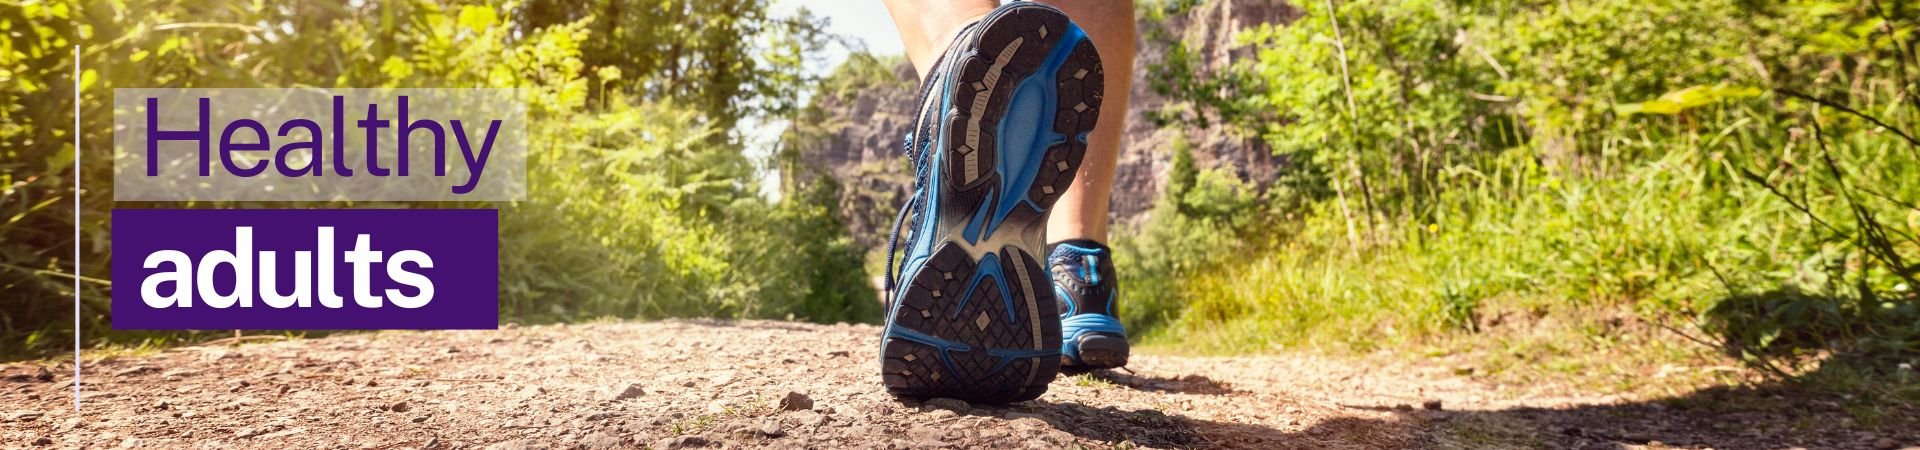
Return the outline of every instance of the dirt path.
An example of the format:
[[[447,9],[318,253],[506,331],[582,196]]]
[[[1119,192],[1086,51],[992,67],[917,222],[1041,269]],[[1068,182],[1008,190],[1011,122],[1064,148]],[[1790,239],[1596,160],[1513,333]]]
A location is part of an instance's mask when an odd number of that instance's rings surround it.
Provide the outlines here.
[[[1859,424],[1839,413],[1846,405],[1789,400],[1762,391],[1726,390],[1696,394],[1725,401],[1625,402],[1603,397],[1519,397],[1442,369],[1298,356],[1223,358],[1137,356],[1130,372],[1109,372],[1061,378],[1040,401],[1000,407],[978,407],[951,400],[900,402],[882,393],[876,382],[876,327],[765,322],[655,322],[526,327],[480,332],[380,332],[247,345],[179,348],[146,356],[105,359],[87,366],[83,414],[72,412],[69,366],[12,365],[0,370],[0,448],[643,448],[742,447],[815,448],[1005,448],[1216,447],[1263,448],[1583,447],[1658,446],[1741,448],[1793,446],[1883,448],[1920,444],[1920,428],[1897,423]]]

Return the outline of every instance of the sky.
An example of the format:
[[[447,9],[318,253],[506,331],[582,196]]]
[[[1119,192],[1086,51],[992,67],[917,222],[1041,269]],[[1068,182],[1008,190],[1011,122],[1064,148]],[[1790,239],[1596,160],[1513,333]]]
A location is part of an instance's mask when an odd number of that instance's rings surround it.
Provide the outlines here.
[[[862,42],[873,54],[898,54],[904,51],[887,10],[881,0],[819,0],[815,1],[779,0],[776,6],[781,12],[791,11],[803,7],[820,17],[828,20],[827,31],[851,37]],[[830,50],[825,69],[830,69],[846,58],[846,48],[835,48]]]
[[[826,30],[831,33],[849,37],[863,45],[870,53],[883,55],[904,53],[904,49],[898,38],[897,31],[881,0],[777,0],[772,11],[776,14],[793,14],[803,7],[817,16],[827,20]],[[788,126],[785,120],[778,120],[765,123],[744,123],[739,126],[747,128],[747,156],[764,162],[772,152],[781,132]],[[819,75],[824,75],[846,60],[850,49],[832,45],[810,69]],[[779,173],[765,170],[758,190],[764,197],[779,200]]]

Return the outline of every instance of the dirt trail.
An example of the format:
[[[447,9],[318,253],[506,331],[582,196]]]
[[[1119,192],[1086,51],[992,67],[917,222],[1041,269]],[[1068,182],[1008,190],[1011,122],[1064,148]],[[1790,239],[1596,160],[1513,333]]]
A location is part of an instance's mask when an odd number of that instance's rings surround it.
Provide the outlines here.
[[[887,396],[876,384],[876,326],[749,322],[668,321],[507,328],[499,331],[352,333],[317,339],[174,349],[146,356],[109,358],[88,365],[82,414],[71,410],[71,366],[18,364],[0,368],[0,448],[645,448],[742,447],[815,448],[1015,448],[1206,447],[1273,448],[1578,447],[1662,446],[1740,448],[1796,446],[1890,448],[1920,443],[1918,427],[1877,426],[1870,432],[1838,416],[1839,405],[1773,403],[1746,410],[1618,401],[1607,397],[1520,397],[1440,368],[1299,356],[1204,358],[1139,355],[1127,371],[1062,377],[1040,401],[997,407],[974,406],[951,400],[906,403]],[[1777,396],[1728,390],[1741,405]]]

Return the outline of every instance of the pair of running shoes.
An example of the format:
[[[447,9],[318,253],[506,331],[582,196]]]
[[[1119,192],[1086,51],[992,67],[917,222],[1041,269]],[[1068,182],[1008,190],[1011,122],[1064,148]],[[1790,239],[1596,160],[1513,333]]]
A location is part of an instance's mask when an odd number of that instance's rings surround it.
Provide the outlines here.
[[[1129,355],[1125,331],[1116,318],[1114,270],[1109,249],[1096,241],[1072,240],[1049,244],[1045,232],[1049,210],[1073,182],[1100,112],[1104,81],[1099,56],[1083,31],[1056,8],[1029,2],[1011,2],[962,30],[925,77],[918,98],[919,111],[903,143],[916,171],[912,192],[896,220],[887,255],[887,318],[880,351],[883,385],[895,396],[915,398],[947,397],[982,403],[1003,403],[1037,399],[1060,371],[1083,371],[1124,366]]]

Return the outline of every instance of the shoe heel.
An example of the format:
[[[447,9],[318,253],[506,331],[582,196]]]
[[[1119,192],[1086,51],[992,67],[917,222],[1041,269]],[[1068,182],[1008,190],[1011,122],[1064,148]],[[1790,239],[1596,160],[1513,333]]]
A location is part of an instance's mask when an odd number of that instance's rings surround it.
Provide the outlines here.
[[[1043,260],[1047,213],[1072,182],[1086,150],[1086,136],[1097,121],[1104,79],[1097,55],[1083,33],[1055,8],[1018,2],[1001,8],[987,18],[965,47],[943,76],[940,145],[933,149],[934,192],[927,194],[932,246],[924,260],[912,257],[890,314],[881,350],[882,382],[892,395],[917,398],[947,397],[983,403],[1004,403],[1038,398],[1059,372],[1062,338],[1058,307]]]

